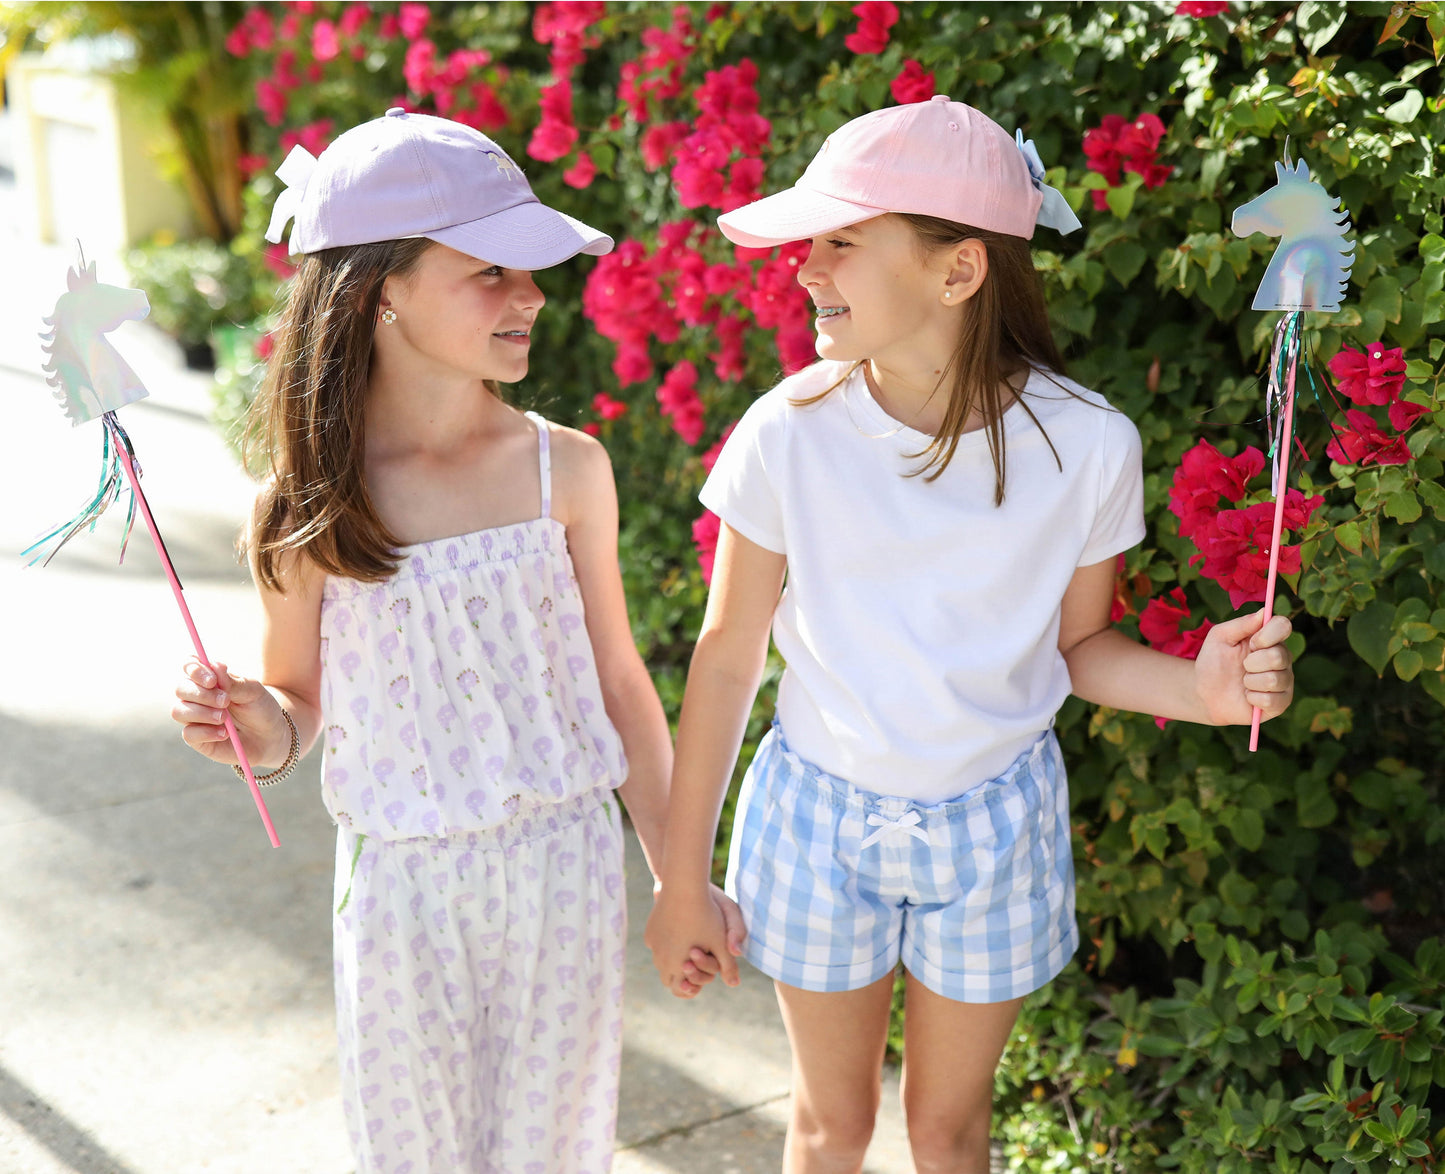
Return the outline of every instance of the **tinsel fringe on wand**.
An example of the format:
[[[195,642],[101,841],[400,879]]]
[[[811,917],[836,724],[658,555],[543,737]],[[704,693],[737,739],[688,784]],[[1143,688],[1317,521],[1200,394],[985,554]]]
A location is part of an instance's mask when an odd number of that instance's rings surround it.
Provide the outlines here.
[[[87,529],[93,532],[101,517],[124,493],[129,495],[130,491],[123,473],[119,448],[123,443],[130,452],[128,438],[110,412],[104,415],[103,444],[98,488],[88,503],[69,520],[55,527],[20,553],[28,565],[47,565],[70,540]],[[131,496],[127,513],[118,561],[123,562],[135,519],[136,509],[135,497]]]
[[[1301,389],[1297,374],[1302,371],[1334,441],[1338,445],[1341,439],[1330,410],[1321,394],[1322,390],[1334,406],[1335,411],[1342,419],[1346,409],[1326,368],[1318,367],[1302,326],[1302,311],[1292,311],[1282,315],[1276,327],[1268,367],[1269,374],[1265,402],[1265,423],[1269,441],[1268,456],[1271,462],[1272,493],[1279,497],[1287,487],[1279,483],[1280,457],[1286,446],[1293,446],[1306,461],[1310,456],[1298,438],[1298,413],[1286,413],[1284,409],[1288,388],[1293,387],[1297,402]],[[1290,436],[1282,435],[1287,415],[1291,417]],[[1297,375],[1290,377],[1292,367]]]

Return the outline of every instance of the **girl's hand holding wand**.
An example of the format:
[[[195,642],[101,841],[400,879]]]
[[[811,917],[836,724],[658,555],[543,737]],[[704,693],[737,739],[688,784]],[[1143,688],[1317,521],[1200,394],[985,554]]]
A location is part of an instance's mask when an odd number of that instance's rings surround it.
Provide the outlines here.
[[[237,758],[224,727],[224,714],[229,711],[250,760],[257,768],[278,766],[287,758],[293,737],[278,700],[260,681],[230,674],[225,665],[217,662],[214,672],[194,659],[186,664],[184,679],[175,691],[178,701],[171,711],[172,718],[183,726],[182,737],[189,746],[215,762],[236,765]]]
[[[1286,616],[1274,616],[1266,622],[1263,610],[1215,625],[1206,636],[1197,658],[1193,662],[1141,645],[1108,623],[1113,577],[1112,563],[1105,562],[1077,569],[1063,600],[1058,644],[1067,664],[1074,694],[1089,702],[1163,718],[1212,725],[1250,724],[1256,705],[1266,720],[1278,716],[1292,701],[1294,680],[1290,654],[1284,644],[1293,630]]]
[[[1265,720],[1279,715],[1291,703],[1294,684],[1290,653],[1283,645],[1293,631],[1287,618],[1275,615],[1262,625],[1263,610],[1215,625],[1207,634],[1195,664],[1195,687],[1212,725],[1250,724],[1256,706]]]

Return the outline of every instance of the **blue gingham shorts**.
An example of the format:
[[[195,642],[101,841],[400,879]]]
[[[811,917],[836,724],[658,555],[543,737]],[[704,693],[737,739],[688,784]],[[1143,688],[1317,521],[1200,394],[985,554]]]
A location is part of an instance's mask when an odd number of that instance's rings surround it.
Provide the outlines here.
[[[740,907],[748,930],[746,957],[760,971],[792,987],[825,992],[857,989],[882,979],[901,961],[926,987],[947,998],[970,1003],[1003,1002],[1040,988],[1060,972],[1078,946],[1066,778],[1056,737],[1050,729],[1002,774],[941,805],[921,806],[909,800],[866,792],[807,763],[790,751],[776,722],[758,748],[740,793],[725,887]]]

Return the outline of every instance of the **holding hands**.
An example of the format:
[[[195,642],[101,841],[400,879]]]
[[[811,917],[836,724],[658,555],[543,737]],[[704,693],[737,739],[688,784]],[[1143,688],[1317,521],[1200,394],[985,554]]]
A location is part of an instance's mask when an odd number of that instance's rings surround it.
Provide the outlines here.
[[[651,950],[660,981],[679,998],[693,998],[719,973],[727,986],[737,986],[740,980],[736,958],[741,955],[746,933],[738,905],[713,884],[692,894],[659,887],[654,892],[654,906],[645,930],[644,941]]]

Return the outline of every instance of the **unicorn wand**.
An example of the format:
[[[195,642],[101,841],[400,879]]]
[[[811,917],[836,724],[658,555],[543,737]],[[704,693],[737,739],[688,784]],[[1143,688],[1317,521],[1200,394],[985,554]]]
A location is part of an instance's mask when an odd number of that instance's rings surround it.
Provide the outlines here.
[[[1276,162],[1276,186],[1234,210],[1231,227],[1236,236],[1247,237],[1258,231],[1281,238],[1252,304],[1252,309],[1285,311],[1276,329],[1270,358],[1265,415],[1271,426],[1272,490],[1275,500],[1263,610],[1265,623],[1272,615],[1279,560],[1290,453],[1293,444],[1296,379],[1302,348],[1302,312],[1307,311],[1336,312],[1346,287],[1353,260],[1353,245],[1345,246],[1350,223],[1340,201],[1330,196],[1301,160],[1291,165],[1287,143],[1283,162]],[[1249,751],[1257,751],[1262,710],[1253,707]]]
[[[121,491],[116,467],[123,471],[133,498],[122,544],[122,560],[137,506],[154,545],[198,657],[207,668],[212,668],[184,597],[183,589],[143,491],[131,441],[116,417],[115,409],[148,394],[137,376],[102,335],[128,320],[141,320],[150,310],[144,292],[98,283],[93,262],[80,270],[71,269],[67,276],[68,292],[62,295],[46,323],[51,329],[43,335],[51,360],[44,366],[56,398],[75,426],[101,415],[106,440],[101,488],[79,515],[22,552],[38,562],[47,544],[55,542],[45,557],[46,563],[69,539],[87,526],[91,529]],[[226,730],[272,846],[278,848],[280,842],[229,711],[223,716]]]

